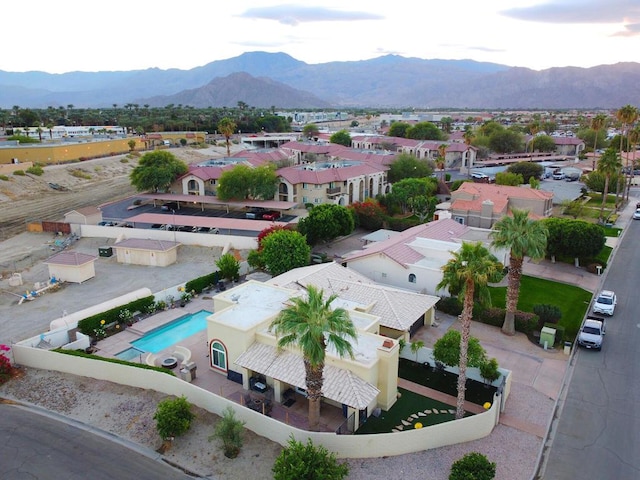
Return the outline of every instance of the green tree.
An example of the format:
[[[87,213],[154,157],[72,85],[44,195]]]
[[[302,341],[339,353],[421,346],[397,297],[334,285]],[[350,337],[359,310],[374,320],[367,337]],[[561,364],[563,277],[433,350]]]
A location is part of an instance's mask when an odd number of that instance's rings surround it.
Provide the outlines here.
[[[342,145],[347,147],[351,147],[351,137],[348,131],[344,129],[338,131],[331,135],[329,139],[330,143]]]
[[[409,128],[406,133],[406,137],[409,138],[419,140],[430,140],[441,141],[446,139],[446,135],[432,122],[419,122]]]
[[[523,179],[523,183],[529,183],[530,179],[533,178],[539,179],[542,175],[543,171],[543,168],[540,164],[532,162],[519,162],[512,164],[507,167],[507,172],[522,175]]]
[[[619,175],[622,165],[618,152],[614,148],[609,147],[600,158],[598,162],[597,170],[605,176],[605,181],[599,218],[602,222],[604,219],[604,210],[609,190],[611,177]],[[618,188],[616,188],[616,197],[617,199]]]
[[[304,126],[303,131],[303,136],[306,138],[310,139],[318,136],[319,134],[319,130],[317,124],[313,123],[309,123]]]
[[[237,125],[231,118],[225,117],[218,122],[217,126],[217,130],[225,137],[227,152],[227,156],[229,157],[231,156],[230,149],[230,139],[237,129]]]
[[[334,453],[328,452],[324,446],[315,446],[309,437],[306,445],[297,441],[292,437],[276,459],[272,469],[274,476],[274,480],[340,480],[346,478],[349,472],[349,468],[347,464],[338,462]]]
[[[309,212],[308,216],[299,220],[298,227],[298,231],[307,237],[307,241],[311,246],[321,241],[328,242],[340,236],[348,235],[353,232],[355,225],[354,215],[352,210],[340,205],[334,204],[320,204],[312,208]]]
[[[298,232],[289,230],[280,230],[272,233],[263,239],[262,243],[261,258],[266,269],[271,275],[276,276],[295,268],[309,265],[311,249],[303,235]]]
[[[127,142],[127,143],[129,147],[131,153],[132,152],[133,152],[135,148],[136,144],[136,141],[132,139]]]
[[[226,253],[219,258],[215,263],[218,268],[220,276],[230,281],[235,281],[239,279],[240,264],[233,254],[229,253]]]
[[[506,298],[506,312],[502,332],[508,335],[515,335],[515,314],[518,302],[524,257],[527,256],[535,260],[543,258],[546,251],[548,232],[543,223],[529,218],[529,212],[525,210],[512,209],[512,216],[505,216],[494,224],[493,230],[490,235],[493,248],[509,249],[508,284]]]
[[[460,295],[463,299],[462,324],[460,347],[459,372],[457,390],[456,419],[461,419],[464,415],[466,372],[468,361],[468,351],[471,323],[475,296],[482,303],[488,303],[490,299],[487,286],[488,283],[498,281],[501,275],[502,266],[481,242],[473,243],[463,242],[461,247],[443,267],[443,280],[437,285],[437,290],[452,287],[460,287]]]
[[[433,352],[434,361],[452,367],[459,366],[460,355],[461,335],[459,331],[454,329],[450,329],[439,339],[434,343]],[[468,347],[468,361],[467,365],[470,367],[478,367],[486,361],[486,353],[484,349],[480,344],[479,340],[474,337],[470,337]]]
[[[140,159],[137,166],[131,171],[130,176],[131,184],[139,191],[150,191],[155,192],[167,190],[172,183],[180,176],[188,173],[188,167],[184,162],[178,159],[171,153],[165,150],[159,150],[144,154]]]
[[[421,178],[430,176],[433,172],[433,169],[429,162],[425,160],[418,160],[415,156],[405,153],[401,153],[396,158],[389,166],[388,177],[389,182],[394,183],[407,178]]]
[[[236,458],[238,455],[243,444],[242,434],[243,434],[245,422],[236,418],[234,410],[229,406],[224,410],[223,415],[216,424],[213,434],[207,438],[209,441],[220,440],[222,443],[224,455],[228,458]]]
[[[489,147],[494,151],[498,153],[511,153],[523,151],[524,140],[523,139],[522,134],[512,130],[504,129],[495,132],[489,136]]]
[[[158,403],[157,409],[153,417],[156,422],[156,428],[162,439],[166,442],[172,441],[174,437],[183,435],[190,428],[191,423],[195,416],[191,411],[191,406],[184,396],[173,399],[166,399]],[[165,445],[170,445],[170,442]]]
[[[593,151],[594,155],[593,158],[592,171],[595,170],[595,153],[598,147],[599,138],[599,134],[607,125],[608,121],[608,117],[603,114],[599,114],[592,118],[590,126],[594,133]]]
[[[258,166],[251,170],[250,174],[249,197],[256,200],[273,200],[278,188],[278,177],[275,166],[272,163]]]
[[[407,131],[411,128],[411,125],[405,122],[396,121],[391,123],[388,133],[389,137],[406,138]]]
[[[485,380],[486,383],[490,384],[500,378],[499,366],[498,362],[496,358],[491,358],[491,359],[482,363],[479,367],[481,377]]]
[[[621,122],[625,136],[626,143],[627,147],[625,151],[629,152],[631,145],[629,139],[630,128],[637,120],[640,114],[640,112],[637,107],[628,104],[617,111],[616,114],[617,119]],[[625,167],[628,169],[630,168],[630,161],[628,155]],[[618,192],[616,192],[616,207],[618,207]],[[623,144],[621,137],[620,146],[620,152],[622,152]],[[628,186],[630,189],[630,179]],[[628,192],[627,197],[628,199]]]
[[[506,171],[504,172],[500,172],[496,173],[495,180],[496,185],[518,186],[524,183],[524,180],[522,174],[518,174]]]
[[[537,135],[535,141],[535,146],[538,152],[553,152],[556,150],[556,146],[554,138],[548,135]]]
[[[597,170],[591,172],[587,175],[582,177],[583,181],[585,185],[590,191],[595,192],[603,193],[605,188],[606,178],[605,174]],[[619,182],[617,177],[623,176],[619,173],[611,175],[609,180],[608,193],[611,193],[617,190],[617,186]]]
[[[263,165],[253,168],[247,165],[239,164],[221,174],[218,187],[216,192],[218,197],[222,200],[242,200],[246,199],[261,200],[272,200],[277,190],[278,182],[278,178],[275,172],[275,167],[271,165]]]
[[[491,480],[495,478],[496,470],[496,465],[494,462],[490,462],[485,455],[477,452],[472,452],[465,455],[460,459],[453,463],[449,477],[449,480]]]
[[[604,246],[606,241],[603,227],[599,225],[580,220],[553,218],[547,218],[542,220],[548,232],[547,245],[547,254],[552,257],[559,256],[575,258],[591,258],[599,254]]]
[[[320,401],[322,396],[323,374],[327,347],[331,348],[340,357],[348,356],[353,359],[353,349],[350,342],[357,339],[356,330],[346,310],[342,308],[333,308],[331,304],[338,296],[334,294],[325,299],[323,290],[319,290],[311,284],[307,289],[307,298],[293,297],[289,300],[290,305],[284,309],[272,323],[270,327],[277,337],[278,348],[282,349],[290,346],[299,348],[304,359],[305,373],[305,383],[309,405],[309,428],[313,431],[318,430],[320,415]]]

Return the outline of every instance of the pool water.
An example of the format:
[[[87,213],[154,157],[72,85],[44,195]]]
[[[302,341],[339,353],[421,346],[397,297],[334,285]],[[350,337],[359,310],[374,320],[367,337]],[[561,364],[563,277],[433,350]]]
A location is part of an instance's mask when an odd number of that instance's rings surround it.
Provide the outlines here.
[[[195,313],[186,315],[167,324],[152,330],[139,339],[130,343],[136,349],[144,352],[157,353],[205,329],[207,325],[206,319],[212,312],[204,310]]]
[[[138,348],[131,347],[115,355],[115,357],[121,360],[129,361],[136,360],[141,360],[141,355],[145,354],[146,352],[136,349]]]

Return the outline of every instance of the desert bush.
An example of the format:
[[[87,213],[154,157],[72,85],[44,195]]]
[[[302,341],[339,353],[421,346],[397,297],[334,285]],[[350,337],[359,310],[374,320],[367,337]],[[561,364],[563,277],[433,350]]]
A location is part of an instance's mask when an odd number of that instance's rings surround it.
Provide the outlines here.
[[[170,440],[187,432],[190,427],[191,423],[195,416],[191,411],[191,404],[183,396],[175,399],[167,399],[160,402],[153,417],[156,422],[156,429],[163,440]]]
[[[234,410],[229,405],[225,410],[223,415],[217,423],[213,434],[207,439],[210,441],[217,439],[222,441],[224,454],[228,458],[236,458],[238,455],[243,444],[242,434],[244,429],[245,422],[236,418]]]
[[[539,318],[539,326],[540,326],[546,323],[556,324],[562,318],[562,313],[559,307],[554,305],[546,304],[537,304],[533,306],[533,311]]]
[[[25,176],[25,172],[22,170],[15,170],[13,173],[13,175],[18,176]]]
[[[499,365],[496,358],[491,358],[491,359],[483,363],[479,366],[480,375],[487,383],[491,383],[496,380],[500,377],[500,372],[498,371]]]
[[[33,175],[40,176],[44,174],[44,170],[41,165],[35,164],[27,169],[26,172]]]
[[[330,452],[323,446],[315,446],[309,437],[306,445],[291,438],[289,441],[288,446],[284,448],[276,459],[272,469],[275,480],[298,480],[302,479],[309,480],[338,480],[346,478],[349,472],[348,464],[344,463],[338,463],[335,454]]]
[[[477,452],[472,452],[465,455],[460,459],[453,463],[449,477],[449,480],[491,480],[495,478],[496,469],[496,465],[494,462],[490,462],[485,455]]]
[[[462,304],[457,297],[450,296],[452,297],[442,297],[436,305],[436,309],[444,313],[457,316],[462,313]]]
[[[0,180],[7,181],[9,181],[9,177],[6,175],[0,175]]]

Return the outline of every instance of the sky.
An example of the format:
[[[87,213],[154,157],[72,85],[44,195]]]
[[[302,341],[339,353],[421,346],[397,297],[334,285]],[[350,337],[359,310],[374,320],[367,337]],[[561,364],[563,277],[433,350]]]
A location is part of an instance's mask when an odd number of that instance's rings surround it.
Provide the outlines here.
[[[255,51],[282,52],[309,64],[343,61],[367,60],[389,54],[426,59],[466,59],[541,70],[553,67],[589,67],[597,65],[640,61],[640,0],[462,0],[394,2],[389,0],[310,0],[289,3],[264,0],[222,2],[218,0],[111,0],[107,2],[80,0],[32,0],[25,4],[13,1],[2,6],[4,48],[0,57],[0,70],[13,72],[40,71],[59,73],[74,71],[107,71],[178,68],[184,70]]]

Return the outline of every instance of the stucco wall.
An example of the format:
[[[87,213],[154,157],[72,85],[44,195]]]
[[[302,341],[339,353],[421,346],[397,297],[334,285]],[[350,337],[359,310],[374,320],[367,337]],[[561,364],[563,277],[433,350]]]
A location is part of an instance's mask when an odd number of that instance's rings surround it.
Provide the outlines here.
[[[126,153],[130,151],[128,143],[131,139],[136,141],[136,150],[144,148],[144,144],[136,137],[103,140],[105,141],[87,141],[80,143],[36,144],[27,144],[17,147],[6,147],[0,148],[0,164],[10,164],[12,158],[17,158],[21,163],[30,162],[45,164],[51,164],[66,163],[83,159],[93,158]]]
[[[91,278],[95,277],[94,261],[91,261],[83,265],[77,266],[48,264],[49,276],[66,282],[77,283],[81,283]]]
[[[50,351],[37,349],[17,344],[12,347],[15,363],[28,367],[58,371],[144,389],[151,389],[170,395],[186,397],[190,403],[218,415],[222,415],[225,408],[229,406],[233,408],[239,420],[246,422],[246,428],[284,446],[292,435],[298,441],[305,442],[309,439],[335,453],[340,458],[372,458],[416,452],[479,439],[489,435],[499,420],[498,402],[494,401],[492,407],[485,412],[459,420],[413,430],[386,434],[364,435],[337,435],[333,433],[307,432],[290,426],[228,400],[194,385],[163,373],[96,360],[69,356]],[[131,368],[136,368],[136,375],[131,375]]]

